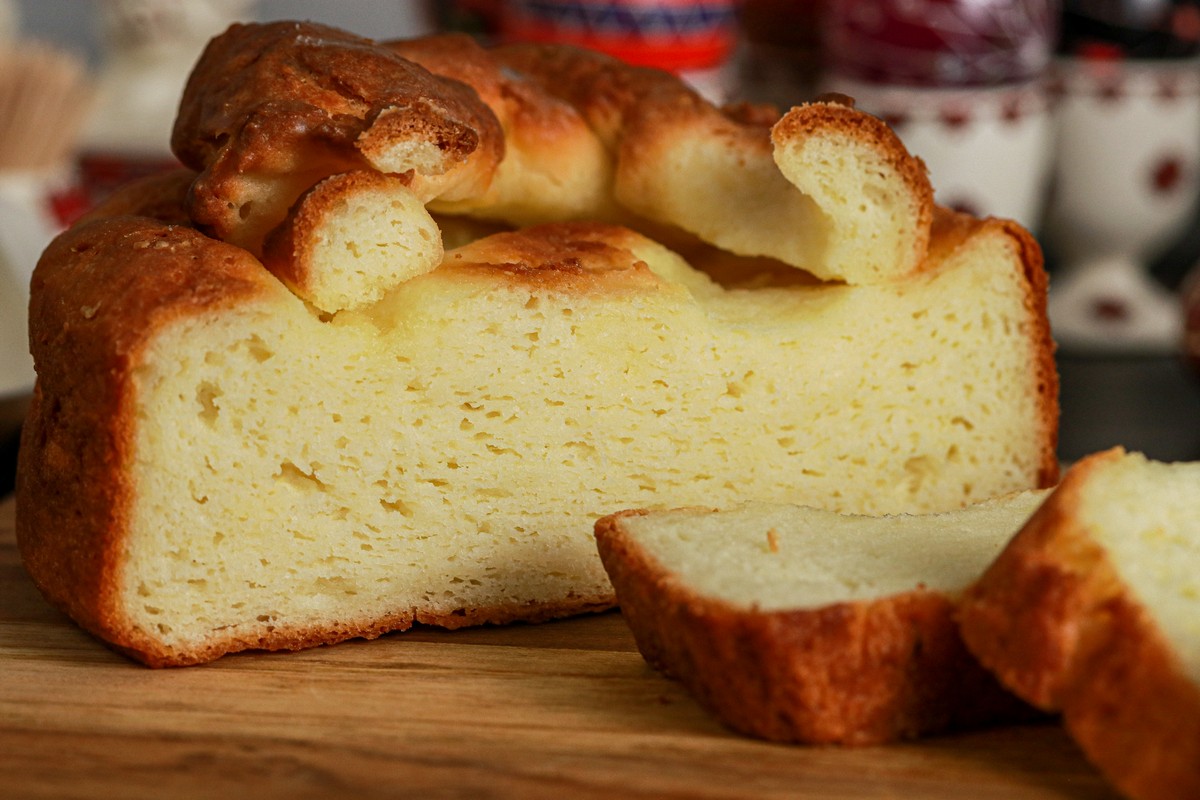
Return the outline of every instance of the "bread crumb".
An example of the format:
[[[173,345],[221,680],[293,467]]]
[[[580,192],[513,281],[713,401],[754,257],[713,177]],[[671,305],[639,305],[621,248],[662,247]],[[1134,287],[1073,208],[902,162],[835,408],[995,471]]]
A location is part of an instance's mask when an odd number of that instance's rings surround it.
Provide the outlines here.
[[[766,532],[768,547],[771,553],[778,553],[780,549],[779,546],[779,535],[775,528],[771,528]]]

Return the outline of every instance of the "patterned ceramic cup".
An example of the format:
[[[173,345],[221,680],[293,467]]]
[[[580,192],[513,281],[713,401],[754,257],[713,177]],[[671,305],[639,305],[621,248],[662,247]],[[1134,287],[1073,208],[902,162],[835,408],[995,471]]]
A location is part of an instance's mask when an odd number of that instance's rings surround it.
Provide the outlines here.
[[[871,84],[832,75],[823,82],[826,89],[855,97],[858,107],[887,121],[912,153],[926,162],[939,204],[979,216],[989,215],[1013,219],[1032,229],[1039,225],[1047,192],[1053,158],[1053,119],[1044,83],[1037,81],[991,87],[934,88]]]
[[[604,52],[636,65],[657,67],[678,73],[712,99],[721,101],[730,90],[730,59],[737,41],[736,0],[521,0],[504,3],[500,18],[501,37],[510,41],[554,42],[567,43]]]
[[[1191,218],[1200,189],[1200,62],[1194,59],[1110,60],[1063,58],[1056,66],[1058,139],[1054,186],[1047,214],[1045,237],[1062,262],[1052,284],[1050,312],[1056,334],[1063,344],[1111,349],[1176,349],[1181,325],[1178,302],[1148,276],[1148,263],[1178,238]]]
[[[940,203],[977,214],[1009,217],[1033,228],[1042,211],[1052,152],[1052,122],[1041,76],[1052,58],[1056,13],[1055,3],[1047,0],[841,0],[826,4],[823,22],[825,63],[824,88],[853,96],[861,109],[886,119],[913,153],[926,161]]]

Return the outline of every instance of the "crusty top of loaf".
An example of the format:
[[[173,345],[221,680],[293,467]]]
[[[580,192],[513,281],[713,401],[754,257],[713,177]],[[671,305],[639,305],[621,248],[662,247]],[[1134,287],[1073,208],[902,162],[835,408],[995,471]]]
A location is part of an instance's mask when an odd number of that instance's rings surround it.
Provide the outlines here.
[[[624,223],[663,242],[684,233],[743,256],[767,256],[825,279],[867,285],[901,279],[923,268],[934,200],[925,167],[882,122],[843,104],[825,102],[806,103],[782,115],[762,107],[717,108],[671,73],[633,66],[599,53],[561,45],[509,45],[486,49],[461,35],[382,43],[304,22],[235,26],[209,45],[187,84],[171,143],[184,163],[199,172],[188,203],[190,216],[202,229],[259,255],[265,240],[303,194],[330,175],[361,169],[401,176],[432,210],[522,225],[584,219]]]
[[[582,293],[601,287],[624,289],[645,288],[659,284],[658,280],[645,262],[636,258],[628,247],[630,239],[640,239],[633,232],[615,225],[600,223],[552,223],[508,233],[499,233],[458,248],[447,255],[444,268],[458,270],[480,268],[486,272],[489,280],[495,280],[496,273],[502,273],[511,281],[542,288],[553,288]]]
[[[643,115],[665,118],[678,115],[689,116],[721,112],[672,74],[656,69],[634,66],[598,52],[553,44],[515,44],[496,48],[496,57],[507,67],[536,82],[544,90],[579,110],[602,139],[614,146],[623,137],[627,126]]]
[[[503,152],[503,137],[493,114],[468,86],[433,74],[372,41],[329,27],[308,22],[236,25],[210,42],[186,85],[172,137],[172,148],[184,164],[201,172],[193,191],[190,213],[197,223],[211,228],[218,237],[257,252],[267,231],[277,223],[296,197],[322,177],[356,168],[374,167],[385,173],[413,173],[412,181],[452,173],[473,158],[484,186]]]
[[[878,283],[912,275],[922,267],[934,202],[926,168],[883,122],[842,103],[824,101],[802,104],[783,115],[763,107],[734,106],[719,109],[673,75],[662,71],[632,66],[604,54],[561,45],[521,44],[496,47],[492,57],[546,94],[575,108],[614,156],[613,194],[626,210],[659,224],[675,225],[721,247],[749,256],[768,255],[827,279],[858,283]]]
[[[485,48],[473,38],[460,34],[444,34],[387,42],[389,48],[437,74],[469,84],[498,117],[505,136],[505,154],[487,191],[451,202],[439,198],[433,205],[444,213],[465,214],[521,225],[547,221],[580,219],[628,221],[612,196],[613,160],[608,143],[603,142],[577,107],[546,90],[535,77],[521,72],[505,61],[506,48]]]

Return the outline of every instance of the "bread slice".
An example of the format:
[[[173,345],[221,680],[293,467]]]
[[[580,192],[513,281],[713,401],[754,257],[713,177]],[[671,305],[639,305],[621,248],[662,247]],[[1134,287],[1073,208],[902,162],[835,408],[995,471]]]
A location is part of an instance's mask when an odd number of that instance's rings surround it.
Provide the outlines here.
[[[960,614],[963,636],[970,649],[1012,691],[1041,708],[1062,713],[1065,726],[1097,768],[1129,798],[1200,798],[1200,464],[1164,464],[1115,448],[1086,458],[1072,466],[1053,495],[966,595]]]
[[[682,681],[696,699],[732,729],[775,741],[859,745],[881,743],[949,729],[1029,717],[1029,709],[1003,690],[965,651],[952,615],[957,599],[1043,501],[1046,491],[1028,491],[938,515],[850,516],[796,505],[751,504],[724,510],[628,511],[604,517],[594,527],[598,549],[641,653],[652,666]]]

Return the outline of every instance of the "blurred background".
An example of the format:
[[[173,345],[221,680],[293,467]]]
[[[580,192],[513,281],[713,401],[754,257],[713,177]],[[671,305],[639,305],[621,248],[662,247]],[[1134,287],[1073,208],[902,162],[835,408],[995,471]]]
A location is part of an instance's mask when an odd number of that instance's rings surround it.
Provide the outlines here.
[[[561,41],[599,49],[634,63],[671,69],[716,103],[769,103],[784,109],[831,91],[852,96],[860,108],[886,119],[930,170],[939,203],[972,213],[1014,218],[1031,229],[1045,250],[1052,277],[1051,306],[1062,384],[1061,456],[1065,462],[1118,443],[1163,460],[1200,460],[1200,52],[1200,0],[418,0],[0,0],[0,284],[0,495],[11,489],[19,427],[34,380],[24,327],[28,280],[37,256],[51,237],[123,181],[176,165],[167,143],[182,83],[207,40],[238,20],[304,19],[325,22],[376,39],[405,38],[443,30],[465,31],[485,41]]]

